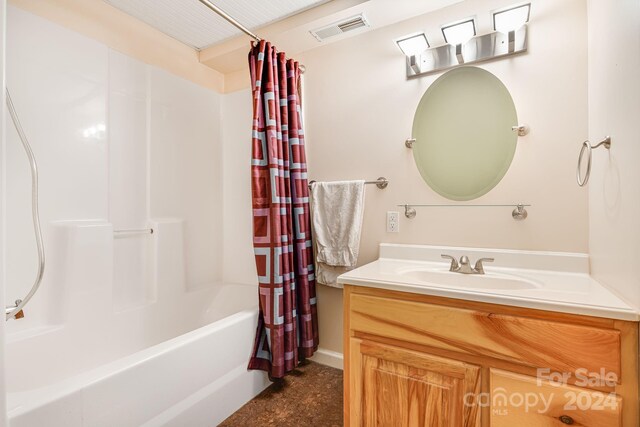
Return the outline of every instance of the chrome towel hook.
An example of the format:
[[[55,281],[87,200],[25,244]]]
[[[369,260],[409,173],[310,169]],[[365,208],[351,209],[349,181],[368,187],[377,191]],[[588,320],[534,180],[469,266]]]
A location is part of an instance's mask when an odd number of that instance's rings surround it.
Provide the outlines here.
[[[592,160],[592,150],[601,146],[603,144],[606,149],[610,149],[611,145],[611,138],[608,136],[593,147],[588,140],[584,141],[581,148],[578,161],[576,175],[578,185],[581,187],[585,186],[588,183],[590,176]],[[588,151],[588,158],[586,171],[583,179],[582,176],[581,169],[582,161],[585,151]]]

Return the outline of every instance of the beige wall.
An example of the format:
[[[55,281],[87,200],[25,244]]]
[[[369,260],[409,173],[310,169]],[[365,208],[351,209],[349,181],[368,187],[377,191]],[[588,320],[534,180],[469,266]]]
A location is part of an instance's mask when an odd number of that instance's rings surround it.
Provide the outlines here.
[[[590,0],[588,4],[589,38],[589,136],[594,142],[609,134],[613,138],[610,153],[601,148],[593,152],[592,176],[589,184],[590,248],[592,273],[597,280],[610,287],[635,307],[640,309],[640,274],[638,267],[640,252],[640,139],[638,135],[637,122],[640,115],[640,82],[638,72],[640,68],[640,0],[621,0],[614,2]]]
[[[220,93],[224,91],[224,76],[218,72],[199,62],[198,52],[142,22],[120,11],[101,0],[9,0],[9,4],[20,8],[94,39],[122,53],[163,69],[202,86],[215,90]]]
[[[392,181],[386,191],[368,187],[360,264],[376,259],[379,242],[394,242],[588,252],[587,192],[575,185],[575,162],[580,143],[587,136],[586,7],[584,0],[533,0],[530,49],[527,55],[481,65],[502,79],[511,92],[521,121],[531,126],[531,133],[520,140],[512,166],[502,182],[477,203],[511,203],[520,201],[534,204],[525,222],[512,221],[509,208],[445,209],[419,209],[417,217],[410,221],[401,216],[401,233],[391,234],[385,232],[386,211],[399,209],[396,204],[446,202],[426,186],[416,169],[411,152],[402,143],[410,134],[414,111],[423,93],[438,75],[407,81],[404,74],[404,60],[392,40],[420,29],[429,29],[428,35],[435,46],[439,24],[474,14],[488,26],[489,11],[511,3],[507,0],[474,0],[308,52],[299,56],[307,68],[304,85],[304,104],[310,179],[326,180],[386,177]],[[250,137],[250,90],[244,90],[223,97],[223,134],[225,230],[225,281],[255,282],[251,244],[250,200],[243,195],[250,193],[248,166],[249,146],[240,142]],[[342,291],[319,286],[320,346],[341,353]]]
[[[510,169],[500,184],[475,203],[531,203],[528,220],[521,222],[513,221],[510,208],[419,208],[416,219],[408,220],[402,215],[399,234],[385,233],[386,211],[402,209],[395,206],[404,203],[448,203],[423,183],[410,152],[402,143],[410,134],[415,109],[423,93],[438,75],[406,81],[403,57],[394,44],[393,39],[425,28],[432,45],[442,43],[436,40],[440,25],[471,15],[477,15],[481,25],[487,26],[491,10],[512,4],[512,0],[473,0],[301,54],[301,59],[306,66],[305,107],[310,179],[329,180],[387,177],[391,182],[387,189],[368,188],[359,264],[376,260],[379,242],[391,242],[583,252],[588,250],[588,225],[587,192],[575,184],[575,161],[580,144],[587,135],[587,49],[586,6],[585,0],[533,0],[530,29],[530,48],[528,54],[480,65],[501,79],[513,95],[520,122],[530,124],[531,134],[519,140],[516,154]],[[320,345],[330,350],[341,352],[342,290],[319,287]]]

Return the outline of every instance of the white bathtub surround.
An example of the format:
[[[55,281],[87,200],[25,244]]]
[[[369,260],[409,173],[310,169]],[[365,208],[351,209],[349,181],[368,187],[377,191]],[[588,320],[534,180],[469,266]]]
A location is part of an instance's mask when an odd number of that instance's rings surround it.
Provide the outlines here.
[[[220,126],[220,95],[114,51],[101,44],[16,8],[8,7],[7,82],[40,167],[40,204],[48,266],[40,290],[25,310],[24,320],[7,322],[6,377],[11,426],[77,426],[204,425],[221,421],[267,385],[266,374],[246,372],[257,317],[257,285],[234,285],[233,275],[222,280],[222,199]],[[29,170],[16,133],[9,130],[6,145],[6,217],[7,299],[22,297],[32,283],[36,259],[31,220]],[[155,232],[115,234],[116,230],[151,229]],[[243,269],[253,271],[253,261]]]
[[[195,289],[221,281],[222,238],[219,203],[222,197],[220,130],[220,95],[111,50],[105,46],[16,8],[8,7],[7,84],[11,87],[15,104],[40,166],[40,203],[45,243],[54,238],[54,221],[95,221],[112,223],[115,229],[149,228],[151,218],[176,218],[184,221],[185,289]],[[22,297],[33,279],[35,250],[30,211],[30,179],[28,165],[15,132],[11,129],[7,134],[7,248],[7,299]],[[118,309],[130,309],[147,303],[155,299],[148,265],[150,254],[144,236],[128,236],[114,241],[114,288]],[[59,293],[60,285],[50,270],[46,271],[39,295],[30,303],[28,318],[9,327],[17,329],[49,325],[59,313],[55,298],[66,298]],[[58,256],[47,249],[47,257]],[[51,258],[49,268],[58,263]]]
[[[180,254],[183,243],[181,220],[151,221],[155,234],[142,236],[150,247],[155,297],[153,303],[119,311],[119,295],[112,290],[114,258],[113,248],[114,238],[112,224],[95,222],[64,222],[55,224],[51,247],[59,256],[53,259],[51,275],[59,283],[65,283],[64,297],[57,300],[56,322],[46,327],[26,329],[9,334],[7,366],[11,367],[7,375],[9,416],[13,426],[132,425],[185,425],[173,417],[220,421],[264,388],[268,382],[264,374],[247,373],[246,366],[257,318],[256,287],[244,285],[216,285],[185,293],[184,262]]]
[[[246,267],[255,264],[255,256],[253,250],[253,243],[251,185],[251,176],[248,172],[247,159],[251,158],[251,144],[239,144],[238,141],[251,140],[252,134],[252,96],[250,90],[225,95],[222,99],[221,106],[223,127],[221,136],[223,156],[222,166],[223,172],[223,197],[222,204],[224,225],[223,230],[223,246],[225,250],[223,254],[223,280],[229,280],[244,283],[255,283],[256,271]]]
[[[55,335],[45,334],[23,346],[25,351],[36,350],[53,338],[61,348],[65,342],[71,344],[66,350],[66,355],[59,357],[49,352],[49,358],[64,364],[64,379],[52,367],[45,367],[26,384],[11,382],[13,390],[8,396],[9,416],[13,427],[47,426],[52,427],[99,426],[183,426],[216,425],[270,384],[264,373],[246,370],[246,356],[250,353],[258,309],[250,306],[256,291],[254,286],[238,285],[217,286],[214,291],[200,290],[153,312],[143,310],[120,313],[99,330],[86,328],[72,336],[70,331],[60,328]],[[78,344],[93,340],[97,334],[104,343],[103,347],[113,348],[115,342],[119,344],[118,352],[131,355],[120,358],[110,355],[110,363],[101,362],[93,369],[82,372],[83,361],[90,357],[105,359],[100,345],[82,345],[84,351],[80,354]],[[148,324],[162,325],[161,317],[176,324],[175,331],[156,332],[155,338],[149,337],[148,343],[159,342],[145,349],[138,349],[142,341],[131,330],[143,331]],[[18,366],[15,360],[8,365],[27,376],[30,365]]]
[[[468,248],[438,246],[406,245],[394,245],[380,244],[380,259],[340,276],[338,281],[343,284],[367,286],[400,291],[521,307],[634,321],[640,319],[639,313],[590,276],[588,272],[588,257],[584,254]],[[441,254],[450,255],[458,259],[463,255],[468,256],[473,264],[479,258],[491,257],[496,261],[484,264],[485,276],[449,272],[450,261],[441,259]]]
[[[151,425],[185,425],[171,419],[178,416],[196,420],[222,420],[269,384],[264,373],[247,373],[246,365],[251,349],[257,316],[256,285],[213,284],[186,292],[185,265],[181,249],[184,245],[183,220],[165,219],[150,221],[155,233],[134,237],[144,240],[149,248],[152,291],[144,304],[122,309],[123,296],[114,286],[114,225],[104,222],[75,221],[54,223],[50,241],[52,253],[50,276],[52,283],[64,284],[51,304],[59,309],[50,312],[48,325],[36,326],[29,324],[31,309],[24,321],[10,323],[7,351],[7,373],[9,416],[13,426],[41,425],[47,419],[47,426],[102,425],[137,426],[147,422]]]

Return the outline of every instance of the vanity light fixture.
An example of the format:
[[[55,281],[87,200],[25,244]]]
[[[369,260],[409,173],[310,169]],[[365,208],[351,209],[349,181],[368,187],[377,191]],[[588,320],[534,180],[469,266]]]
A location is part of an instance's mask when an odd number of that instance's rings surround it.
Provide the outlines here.
[[[472,18],[441,26],[441,30],[446,43],[453,45],[462,45],[476,35],[475,20]]]
[[[529,21],[531,5],[532,4],[528,3],[522,5],[510,7],[493,12],[493,26],[494,30],[505,34],[516,30]]]
[[[411,78],[431,74],[459,66],[471,64],[493,60],[526,52],[528,48],[528,24],[531,8],[531,3],[520,4],[491,12],[494,27],[494,31],[485,34],[477,35],[475,17],[468,18],[441,26],[441,31],[445,41],[443,45],[432,47],[425,43],[426,48],[418,52],[405,52],[406,61],[406,77]],[[410,37],[405,37],[396,42],[400,48],[399,42]]]
[[[529,21],[531,3],[510,7],[493,12],[493,24],[494,30],[507,35],[508,41],[508,52],[512,54],[515,50],[515,32]]]
[[[415,74],[419,74],[421,71],[421,58],[420,54],[429,48],[430,46],[424,32],[420,32],[404,36],[394,41],[398,47],[405,55],[407,59],[407,66],[411,68]]]
[[[424,32],[416,33],[410,35],[404,36],[399,39],[395,40],[396,43],[400,50],[407,56],[413,56],[419,54],[430,47],[428,41]]]
[[[463,48],[463,44],[467,42],[476,35],[475,20],[472,18],[445,25],[441,29],[442,33],[446,43],[453,45],[455,45],[455,54],[458,64],[464,64]]]

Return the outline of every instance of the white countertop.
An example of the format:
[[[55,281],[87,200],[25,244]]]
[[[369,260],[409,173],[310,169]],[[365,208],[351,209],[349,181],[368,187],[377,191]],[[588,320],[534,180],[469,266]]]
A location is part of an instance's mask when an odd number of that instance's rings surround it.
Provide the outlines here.
[[[462,248],[409,245],[396,245],[382,244],[380,248],[380,259],[341,275],[337,283],[482,302],[632,321],[640,320],[638,311],[626,303],[588,274],[588,256],[581,254]],[[439,259],[442,253],[452,255],[459,259],[460,255],[467,255],[473,264],[480,257],[495,257],[495,263],[485,263],[485,272],[489,275],[504,275],[539,284],[533,289],[470,289],[460,285],[445,285],[421,280],[403,273],[423,269],[442,272],[454,275],[461,273],[448,273],[449,261]]]

